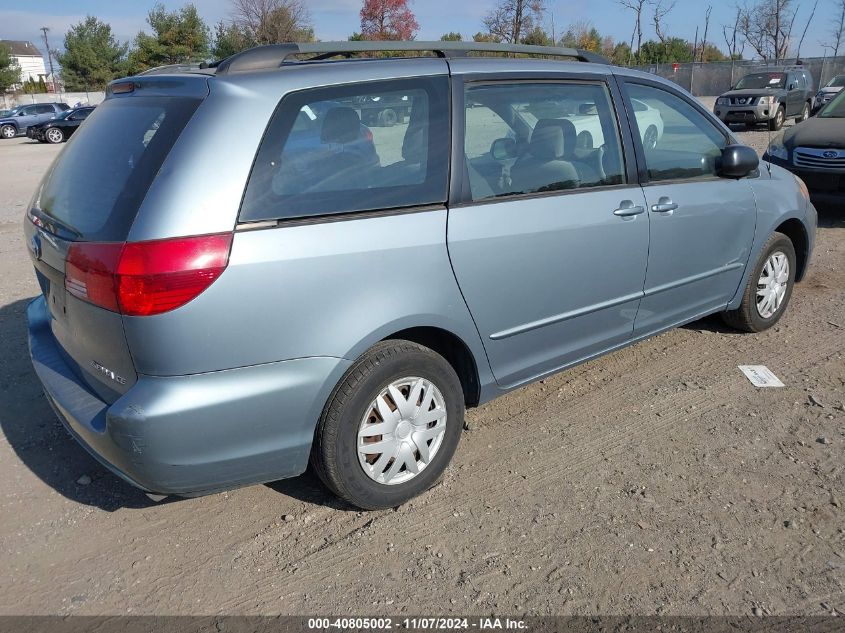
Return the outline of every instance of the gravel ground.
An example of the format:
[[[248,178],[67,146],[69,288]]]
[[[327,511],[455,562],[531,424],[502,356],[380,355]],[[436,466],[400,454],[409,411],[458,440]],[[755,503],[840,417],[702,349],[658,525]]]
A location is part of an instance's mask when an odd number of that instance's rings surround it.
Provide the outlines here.
[[[59,149],[18,140],[0,142],[0,482],[0,614],[302,614],[459,614],[463,613],[720,615],[845,613],[845,459],[845,222],[841,213],[824,215],[809,276],[796,289],[789,310],[777,327],[756,336],[733,333],[713,318],[694,323],[520,390],[468,413],[468,429],[443,483],[397,511],[360,513],[338,505],[311,476],[204,497],[156,504],[100,467],[65,433],[45,401],[27,358],[24,307],[38,291],[21,235],[21,215],[35,183]],[[787,386],[783,389],[755,390],[736,367],[741,364],[767,364]],[[764,131],[739,134],[761,151],[768,136]]]

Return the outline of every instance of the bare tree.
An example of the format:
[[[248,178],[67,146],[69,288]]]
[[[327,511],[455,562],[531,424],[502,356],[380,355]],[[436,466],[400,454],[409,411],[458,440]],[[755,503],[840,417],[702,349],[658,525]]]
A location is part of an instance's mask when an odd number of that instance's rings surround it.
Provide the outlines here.
[[[665,32],[665,23],[664,21],[667,16],[674,8],[676,3],[674,0],[668,4],[664,4],[663,0],[658,0],[657,2],[653,2],[653,16],[652,16],[655,32],[660,42],[665,44],[668,36]]]
[[[773,59],[777,61],[786,57],[790,47],[790,39],[796,13],[792,0],[758,0],[757,4],[751,5],[745,5],[742,9],[739,30],[745,40],[756,52],[759,56],[765,60]]]
[[[544,10],[544,0],[501,0],[493,10],[484,17],[483,22],[489,33],[501,41],[512,43],[519,43],[525,35],[536,26],[542,24],[542,14]]]
[[[834,57],[838,56],[841,48],[845,43],[845,0],[836,0],[836,13],[830,33],[831,37],[831,41],[825,46],[830,48]]]
[[[257,44],[272,44],[313,39],[313,31],[310,21],[310,15],[304,0],[231,0],[233,21],[239,27]]]
[[[618,5],[631,10],[635,13],[635,21],[634,32],[632,35],[631,46],[632,52],[634,49],[633,45],[636,36],[636,55],[639,56],[640,49],[642,42],[642,20],[644,8],[648,1],[649,0],[617,0]]]
[[[733,25],[723,25],[722,30],[727,47],[728,52],[731,59],[735,59],[743,54],[745,45],[745,41],[740,38],[739,28],[742,15],[742,9],[737,6],[735,10],[735,17]],[[845,0],[842,0],[844,4]]]
[[[804,29],[796,50],[796,63],[800,58],[800,53],[801,47],[805,38],[810,25],[814,17],[818,4],[818,0],[815,0],[813,7]]]
[[[706,56],[707,39],[709,28],[710,19],[713,9],[712,5],[708,5],[705,14],[705,23],[701,47],[701,51],[700,56],[701,62],[706,62],[705,54]]]

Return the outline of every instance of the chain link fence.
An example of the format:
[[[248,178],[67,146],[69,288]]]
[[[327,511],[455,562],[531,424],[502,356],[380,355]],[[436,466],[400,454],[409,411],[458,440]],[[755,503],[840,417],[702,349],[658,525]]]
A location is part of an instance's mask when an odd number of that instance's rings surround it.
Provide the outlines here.
[[[717,96],[731,89],[741,77],[749,73],[775,64],[758,60],[752,61],[737,61],[698,63],[683,63],[676,66],[669,63],[634,66],[635,69],[651,73],[675,82],[696,96]],[[834,75],[845,74],[845,56],[837,57],[811,58],[802,58],[803,67],[809,71],[813,79],[813,90],[825,85]],[[792,65],[795,60],[788,60],[784,65]]]

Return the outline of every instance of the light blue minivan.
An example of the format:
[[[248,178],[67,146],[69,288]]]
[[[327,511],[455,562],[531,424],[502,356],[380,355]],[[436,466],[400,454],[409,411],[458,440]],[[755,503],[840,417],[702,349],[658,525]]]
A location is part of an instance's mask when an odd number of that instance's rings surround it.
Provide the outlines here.
[[[592,54],[578,50],[456,42],[321,42],[255,48],[200,68],[164,68],[111,83],[106,99],[65,147],[41,183],[26,214],[25,233],[42,293],[28,308],[31,356],[50,403],[73,436],[114,473],[150,493],[188,496],[299,475],[310,463],[329,488],[360,508],[395,507],[434,485],[450,461],[462,432],[464,411],[532,381],[714,312],[749,333],[769,328],[781,317],[811,258],[817,218],[802,182],[784,169],[763,163],[688,93],[657,77],[611,66]],[[371,128],[362,121],[361,104],[402,104],[403,114]],[[365,57],[375,51],[412,52],[413,57]]]

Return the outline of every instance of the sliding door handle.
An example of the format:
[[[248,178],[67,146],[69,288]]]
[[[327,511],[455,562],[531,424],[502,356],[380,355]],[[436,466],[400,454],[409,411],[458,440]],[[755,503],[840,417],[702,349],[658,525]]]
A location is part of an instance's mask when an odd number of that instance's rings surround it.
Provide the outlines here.
[[[663,213],[670,214],[678,208],[678,204],[674,203],[670,198],[666,197],[661,197],[658,201],[658,203],[651,206],[651,211],[657,213]]]
[[[644,206],[636,205],[630,200],[625,200],[620,203],[620,207],[613,211],[614,215],[622,217],[635,216],[645,212]]]

